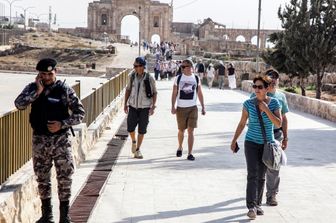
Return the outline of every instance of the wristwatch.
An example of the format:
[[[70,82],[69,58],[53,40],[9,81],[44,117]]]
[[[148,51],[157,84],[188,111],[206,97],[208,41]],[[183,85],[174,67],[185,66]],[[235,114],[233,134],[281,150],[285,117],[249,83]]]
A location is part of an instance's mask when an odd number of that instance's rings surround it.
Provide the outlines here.
[[[284,137],[283,140],[284,141],[288,141],[288,137]]]

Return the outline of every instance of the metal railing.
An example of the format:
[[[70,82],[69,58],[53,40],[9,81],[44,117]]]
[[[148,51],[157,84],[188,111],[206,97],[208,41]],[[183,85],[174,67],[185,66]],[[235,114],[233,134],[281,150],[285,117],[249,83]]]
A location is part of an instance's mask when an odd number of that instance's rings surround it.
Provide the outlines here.
[[[104,109],[110,105],[122,91],[126,87],[128,74],[129,70],[125,70],[110,79],[105,83],[101,83],[101,86],[98,88],[93,88],[94,91],[91,94],[84,98],[82,100],[83,105],[86,112],[86,115],[83,122],[85,122],[88,126],[93,123],[100,114],[103,113]]]
[[[18,110],[16,109],[0,116],[0,185],[8,179],[8,177],[18,170],[27,162],[31,159],[32,153],[32,130],[29,122],[30,106],[24,110]],[[88,126],[95,121],[98,116],[103,112],[105,108],[111,104],[123,90],[127,83],[129,70],[124,70],[107,82],[102,84],[99,88],[95,89],[90,95],[81,100],[83,104],[86,114],[85,118],[82,122],[86,122]],[[72,87],[80,98],[80,83],[76,83]]]
[[[7,178],[21,167],[31,158],[32,152],[32,130],[30,126],[29,121],[30,105],[28,109],[22,110],[15,110],[5,114],[0,119],[0,184],[2,184]]]

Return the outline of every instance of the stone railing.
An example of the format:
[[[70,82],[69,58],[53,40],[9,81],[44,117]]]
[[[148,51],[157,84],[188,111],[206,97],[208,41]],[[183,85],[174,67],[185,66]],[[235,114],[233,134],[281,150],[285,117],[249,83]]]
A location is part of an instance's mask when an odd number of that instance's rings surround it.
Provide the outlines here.
[[[335,122],[336,122],[336,104],[334,103],[329,102],[295,94],[283,91],[283,92],[286,96],[290,108],[296,109],[306,113],[312,114],[319,117]],[[243,81],[242,83],[241,90],[249,92],[253,92],[252,85],[252,81]]]

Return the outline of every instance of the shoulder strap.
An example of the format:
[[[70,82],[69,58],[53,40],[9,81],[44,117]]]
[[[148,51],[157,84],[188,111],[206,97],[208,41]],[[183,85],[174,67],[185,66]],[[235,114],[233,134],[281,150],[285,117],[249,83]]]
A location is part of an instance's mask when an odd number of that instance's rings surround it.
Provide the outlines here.
[[[257,111],[258,117],[262,132],[265,145],[267,143],[266,132],[264,124],[262,118],[258,104],[258,102],[256,98],[255,97],[254,103]]]
[[[182,75],[183,74],[179,74],[177,77],[177,89],[179,89],[179,85]]]
[[[149,77],[150,74],[149,73],[145,73],[144,82],[146,94],[148,98],[151,98],[153,96],[152,89]]]
[[[134,70],[131,74],[130,87],[130,91],[132,91],[132,87],[134,79],[135,79],[135,73]]]

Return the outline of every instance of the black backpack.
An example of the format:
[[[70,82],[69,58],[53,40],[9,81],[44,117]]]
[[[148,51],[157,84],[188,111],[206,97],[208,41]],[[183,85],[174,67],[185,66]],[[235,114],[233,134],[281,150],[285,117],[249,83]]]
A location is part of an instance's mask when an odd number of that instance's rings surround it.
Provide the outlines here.
[[[153,96],[152,90],[151,87],[149,78],[149,74],[147,73],[145,73],[145,77],[144,82],[146,94],[147,98],[152,98]],[[132,75],[131,77],[131,81],[130,86],[132,87],[133,82],[135,78],[135,72],[134,72],[130,75]]]
[[[181,74],[177,75],[177,89],[179,89],[179,84],[182,76],[182,72]],[[196,83],[196,92],[198,92],[199,78],[196,74],[195,76],[197,85]]]

